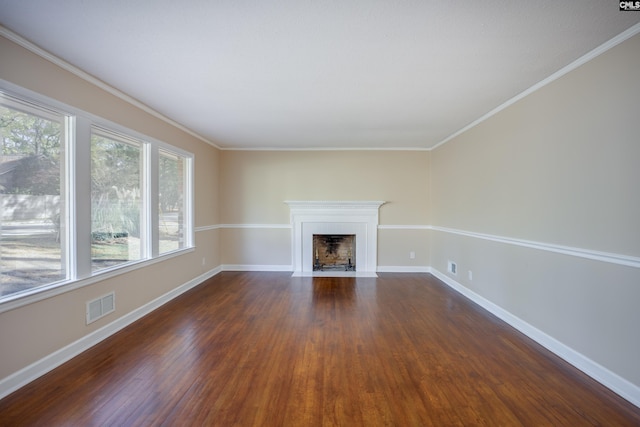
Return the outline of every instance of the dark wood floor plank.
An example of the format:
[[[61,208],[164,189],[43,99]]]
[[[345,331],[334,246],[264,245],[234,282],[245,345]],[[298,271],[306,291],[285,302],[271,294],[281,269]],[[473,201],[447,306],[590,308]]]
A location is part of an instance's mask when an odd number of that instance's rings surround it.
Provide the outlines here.
[[[0,426],[104,426],[199,426],[208,425],[231,426],[406,426],[585,425],[640,426],[640,410],[427,274],[383,274],[378,278],[292,278],[288,273],[244,273],[224,272],[174,300],[53,371],[0,401]]]

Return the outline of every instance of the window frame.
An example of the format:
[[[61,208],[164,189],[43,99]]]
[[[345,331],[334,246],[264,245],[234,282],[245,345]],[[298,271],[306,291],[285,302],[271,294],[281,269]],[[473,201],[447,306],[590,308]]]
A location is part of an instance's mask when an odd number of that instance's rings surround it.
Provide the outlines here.
[[[64,194],[66,219],[64,234],[66,245],[62,255],[67,278],[20,292],[0,297],[0,313],[136,270],[195,250],[194,203],[194,171],[195,157],[193,153],[143,134],[95,115],[0,79],[0,95],[62,116],[64,125],[64,186],[61,182],[61,195]],[[141,218],[146,236],[140,259],[91,272],[91,166],[91,133],[95,129],[141,144],[142,168],[141,193],[143,214]],[[158,254],[158,235],[157,231],[158,213],[158,154],[160,149],[184,156],[185,180],[184,184],[185,198],[184,228],[185,232],[185,246],[162,254]]]
[[[179,248],[160,253],[159,243],[160,241],[160,229],[159,224],[148,222],[153,228],[153,233],[158,233],[158,237],[153,240],[153,244],[158,243],[158,247],[154,247],[153,254],[159,256],[171,253],[182,249],[194,245],[193,237],[194,233],[189,231],[194,229],[193,214],[192,208],[193,204],[192,194],[188,190],[193,187],[193,182],[190,173],[193,169],[193,159],[179,152],[173,146],[157,146],[157,161],[153,164],[157,166],[152,178],[158,180],[156,188],[160,189],[160,162],[161,152],[181,158],[184,164],[182,173],[183,177],[182,189],[183,199],[182,203],[183,215],[184,244],[183,248]],[[158,210],[153,218],[155,221],[159,221],[160,214],[159,210],[160,200],[158,199],[153,204]],[[159,191],[153,194],[159,197]]]
[[[140,203],[139,225],[140,231],[140,250],[138,255],[139,259],[128,260],[113,266],[101,268],[93,270],[93,252],[91,255],[92,266],[91,267],[92,274],[96,274],[102,271],[114,269],[120,266],[135,262],[149,258],[150,250],[150,241],[153,237],[148,231],[149,216],[148,207],[149,205],[147,201],[150,193],[152,193],[147,176],[150,162],[147,155],[149,143],[143,140],[132,138],[119,132],[115,132],[100,126],[91,125],[90,152],[93,157],[91,151],[93,148],[93,137],[95,136],[109,140],[113,142],[129,145],[138,148],[140,158],[138,162],[139,171]],[[90,210],[93,217],[93,198],[91,193],[90,197],[91,201]],[[91,236],[93,233],[93,218],[91,222]],[[91,181],[93,178],[93,171],[90,167]],[[90,192],[93,193],[93,187]],[[90,162],[94,159],[91,157]]]
[[[69,130],[67,125],[68,114],[58,109],[55,109],[37,102],[34,102],[4,91],[0,90],[0,94],[1,102],[6,108],[60,124],[59,151],[59,162],[60,186],[58,195],[60,199],[60,222],[59,227],[60,231],[59,235],[60,241],[60,268],[61,274],[64,278],[35,287],[37,288],[54,283],[62,282],[68,280],[71,275],[71,267],[69,253],[69,246],[70,242],[68,233],[69,229],[68,211],[69,205],[68,154],[70,147],[70,139]],[[0,303],[4,297],[0,295]]]

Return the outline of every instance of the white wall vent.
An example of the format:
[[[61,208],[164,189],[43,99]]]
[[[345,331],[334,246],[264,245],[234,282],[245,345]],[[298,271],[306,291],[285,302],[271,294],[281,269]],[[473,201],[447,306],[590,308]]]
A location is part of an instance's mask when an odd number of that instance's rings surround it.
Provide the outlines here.
[[[457,275],[457,267],[456,263],[452,261],[448,261],[448,272],[454,275]]]
[[[86,323],[89,324],[107,315],[115,310],[115,291],[94,300],[86,302]]]

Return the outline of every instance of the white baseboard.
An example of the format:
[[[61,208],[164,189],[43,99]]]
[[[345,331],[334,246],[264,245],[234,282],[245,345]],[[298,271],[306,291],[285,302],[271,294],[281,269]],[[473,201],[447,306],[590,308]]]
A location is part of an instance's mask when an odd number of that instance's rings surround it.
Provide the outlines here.
[[[232,271],[273,272],[293,272],[293,269],[291,265],[258,265],[236,264],[224,264],[222,267],[222,271]],[[377,272],[396,273],[430,273],[432,268],[423,266],[378,266]],[[304,273],[296,274],[294,273],[295,276],[312,277],[315,273]],[[372,272],[365,275],[363,272],[362,277],[378,277]],[[357,276],[357,274],[352,274],[353,276]]]
[[[427,266],[378,266],[377,272],[382,273],[431,273],[431,268]]]
[[[350,271],[320,271],[302,272],[298,272],[294,271],[291,277],[347,277],[370,278],[378,278],[377,274],[374,272]]]
[[[293,270],[292,265],[257,265],[235,264],[222,264],[222,271],[237,271],[276,272],[292,272]]]
[[[571,348],[519,318],[497,305],[477,294],[438,270],[431,268],[431,273],[453,289],[485,309],[547,349],[616,393],[636,406],[640,408],[640,387],[630,382]]]
[[[0,380],[0,400],[6,396],[59,366],[124,328],[149,313],[185,292],[193,288],[222,271],[222,267],[217,267],[195,278],[131,312],[121,317],[107,325],[52,353],[24,368]]]

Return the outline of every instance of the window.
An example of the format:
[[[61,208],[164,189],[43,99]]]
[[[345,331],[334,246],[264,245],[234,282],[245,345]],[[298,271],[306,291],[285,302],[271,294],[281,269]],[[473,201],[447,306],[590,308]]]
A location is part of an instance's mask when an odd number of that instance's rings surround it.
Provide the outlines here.
[[[64,116],[32,104],[23,102],[0,93],[0,136],[1,140],[0,165],[1,230],[0,239],[0,297],[67,278],[64,215],[65,202],[64,197],[65,134]]]
[[[80,111],[71,114],[56,111],[74,109],[32,93],[28,95],[35,103],[1,91],[0,96],[0,243],[0,312],[6,302],[20,300],[19,305],[39,299],[42,291],[51,291],[95,277],[127,271],[154,258],[178,255],[193,246],[192,195],[193,156],[189,153]],[[24,93],[20,88],[13,88],[12,93]]]
[[[141,181],[141,143],[125,139],[124,137],[102,131],[94,130],[91,137],[91,254],[92,270],[95,271],[142,258],[141,235],[142,214]]]
[[[185,195],[185,164],[186,160],[183,156],[164,150],[159,150],[159,196],[158,219],[159,253],[164,253],[176,250],[185,247],[185,216],[186,208],[185,204],[186,200]]]

